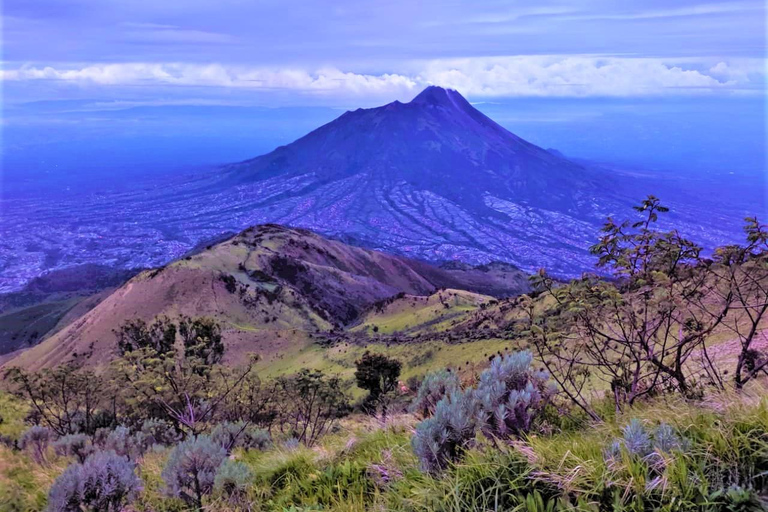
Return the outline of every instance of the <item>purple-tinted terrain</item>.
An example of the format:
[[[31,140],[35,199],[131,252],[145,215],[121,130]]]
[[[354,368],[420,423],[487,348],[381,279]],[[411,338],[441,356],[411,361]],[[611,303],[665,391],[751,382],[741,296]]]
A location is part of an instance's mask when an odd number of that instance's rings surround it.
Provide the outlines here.
[[[666,177],[570,160],[556,151],[543,149],[521,139],[478,111],[457,92],[430,86],[409,103],[394,102],[382,107],[350,111],[296,141],[262,156],[190,177],[151,179],[115,194],[93,193],[43,201],[22,197],[4,200],[0,239],[0,291],[14,291],[48,270],[92,263],[122,268],[160,266],[208,240],[258,224],[273,223],[304,227],[359,245],[432,261],[459,260],[475,264],[503,259],[529,272],[544,267],[564,277],[592,269],[594,261],[587,251],[606,216],[631,216],[631,205],[653,192],[672,208],[670,223],[709,248],[740,239],[741,220],[750,212],[750,204],[737,204],[726,194],[701,194],[693,180],[681,183],[672,176]]]

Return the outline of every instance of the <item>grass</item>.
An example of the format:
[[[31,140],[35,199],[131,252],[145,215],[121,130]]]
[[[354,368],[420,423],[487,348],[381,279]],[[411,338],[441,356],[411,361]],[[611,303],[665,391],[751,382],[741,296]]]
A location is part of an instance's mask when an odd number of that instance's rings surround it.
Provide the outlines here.
[[[364,331],[370,333],[376,332],[386,334],[416,332],[439,332],[447,330],[471,313],[494,299],[490,297],[469,292],[449,289],[438,292],[428,297],[412,296],[406,296],[386,305],[382,309],[369,312],[363,319],[360,325],[353,327],[352,331]]]
[[[233,456],[250,467],[254,477],[246,496],[237,500],[224,496],[210,496],[205,510],[254,510],[277,511],[443,511],[447,512],[499,510],[542,511],[599,511],[758,510],[757,491],[768,491],[768,401],[755,396],[717,396],[701,404],[674,398],[663,398],[634,407],[599,424],[558,428],[551,434],[541,433],[506,445],[482,439],[459,462],[438,476],[422,473],[410,447],[410,438],[417,419],[409,415],[392,416],[385,426],[373,418],[357,415],[346,419],[316,447],[287,449],[279,444],[267,451],[236,451]],[[48,465],[36,466],[26,454],[0,447],[0,510],[42,510],[48,488],[70,460],[51,455]],[[624,453],[617,459],[606,458],[606,449],[632,417],[652,426],[665,421],[690,443],[683,451],[666,454],[660,466]],[[169,450],[150,451],[139,463],[144,489],[132,508],[138,511],[183,511],[183,502],[166,496],[160,475]]]
[[[318,369],[330,374],[339,376],[351,386],[350,390],[355,397],[361,396],[363,392],[351,385],[354,379],[355,361],[361,357],[366,350],[376,353],[382,353],[400,360],[403,364],[400,379],[405,381],[410,377],[422,377],[428,373],[443,368],[451,368],[460,372],[467,380],[471,380],[478,373],[487,366],[488,360],[499,352],[503,353],[510,349],[519,349],[518,342],[499,339],[489,339],[455,344],[447,344],[438,340],[416,343],[387,344],[374,342],[364,346],[342,343],[329,348],[323,348],[315,344],[307,344],[295,346],[294,350],[260,362],[257,366],[260,378],[268,379],[282,375],[294,373],[303,368]]]

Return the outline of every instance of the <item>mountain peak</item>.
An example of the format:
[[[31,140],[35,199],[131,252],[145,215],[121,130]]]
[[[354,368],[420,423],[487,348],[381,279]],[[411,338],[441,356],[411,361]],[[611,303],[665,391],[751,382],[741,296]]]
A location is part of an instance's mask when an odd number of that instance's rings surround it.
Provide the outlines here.
[[[426,104],[437,105],[456,106],[459,104],[466,102],[462,95],[453,89],[447,89],[437,86],[428,86],[411,101],[412,104]]]

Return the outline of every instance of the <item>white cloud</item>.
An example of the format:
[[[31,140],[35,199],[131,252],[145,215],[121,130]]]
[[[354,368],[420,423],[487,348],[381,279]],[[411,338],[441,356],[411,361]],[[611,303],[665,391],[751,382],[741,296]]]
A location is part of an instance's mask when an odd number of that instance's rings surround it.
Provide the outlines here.
[[[543,96],[628,96],[723,91],[747,87],[750,81],[748,74],[760,68],[762,62],[742,61],[732,64],[715,60],[694,62],[644,58],[585,56],[513,56],[503,57],[443,59],[417,63],[406,63],[409,73],[365,74],[326,68],[311,72],[299,69],[268,69],[216,64],[144,63],[98,64],[78,67],[26,66],[13,70],[0,71],[0,78],[4,80],[48,80],[90,86],[144,85],[220,87],[275,91],[288,91],[314,95],[341,96],[351,95],[402,98],[427,85],[434,84],[452,88],[474,97]]]
[[[627,96],[678,93],[695,90],[722,90],[738,85],[735,81],[719,80],[703,71],[656,59],[582,56],[557,57],[551,56],[518,56],[478,59],[465,59],[434,61],[419,75],[424,82],[446,85],[472,96]]]

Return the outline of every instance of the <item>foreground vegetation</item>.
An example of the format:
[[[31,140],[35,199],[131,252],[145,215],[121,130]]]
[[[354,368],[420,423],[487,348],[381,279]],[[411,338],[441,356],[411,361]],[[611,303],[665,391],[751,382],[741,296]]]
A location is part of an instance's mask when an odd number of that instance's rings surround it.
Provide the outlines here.
[[[759,495],[767,490],[768,452],[768,403],[749,397],[720,396],[705,404],[692,404],[680,399],[657,400],[636,407],[595,426],[560,425],[556,433],[527,436],[513,443],[497,444],[483,437],[459,460],[437,476],[422,472],[410,444],[416,419],[409,415],[393,415],[385,425],[367,416],[350,416],[313,448],[282,442],[264,450],[235,448],[231,459],[241,464],[244,480],[228,488],[222,483],[203,499],[205,510],[407,510],[411,511],[452,510],[763,510]],[[4,510],[43,510],[49,487],[75,457],[55,454],[49,447],[47,462],[37,465],[26,452],[0,447],[0,507]],[[138,457],[136,473],[143,483],[132,504],[134,510],[186,510],[190,506],[182,499],[169,495],[162,474],[174,450],[158,446]],[[626,427],[638,417],[648,432],[665,423],[685,442],[680,448],[643,455],[632,452],[633,436],[643,436],[629,430],[629,442],[612,455],[614,440],[624,440]]]
[[[768,303],[768,231],[755,219],[747,219],[747,245],[723,247],[710,256],[675,232],[659,232],[652,227],[665,208],[652,196],[636,209],[644,217],[636,223],[609,221],[595,248],[602,274],[559,284],[543,272],[534,278],[535,292],[500,305],[507,310],[504,340],[496,340],[484,365],[445,364],[445,356],[401,362],[406,346],[377,352],[323,340],[322,350],[339,358],[355,356],[344,376],[306,368],[259,378],[256,356],[234,368],[220,364],[225,351],[219,325],[207,318],[157,318],[150,324],[138,320],[126,322],[114,331],[119,355],[107,371],[95,372],[75,363],[35,374],[13,367],[4,372],[8,394],[0,394],[0,510],[102,511],[133,510],[520,510],[535,511],[766,510],[768,494],[768,401],[764,381],[768,360],[762,338]],[[424,376],[413,371],[432,361],[434,371]]]

